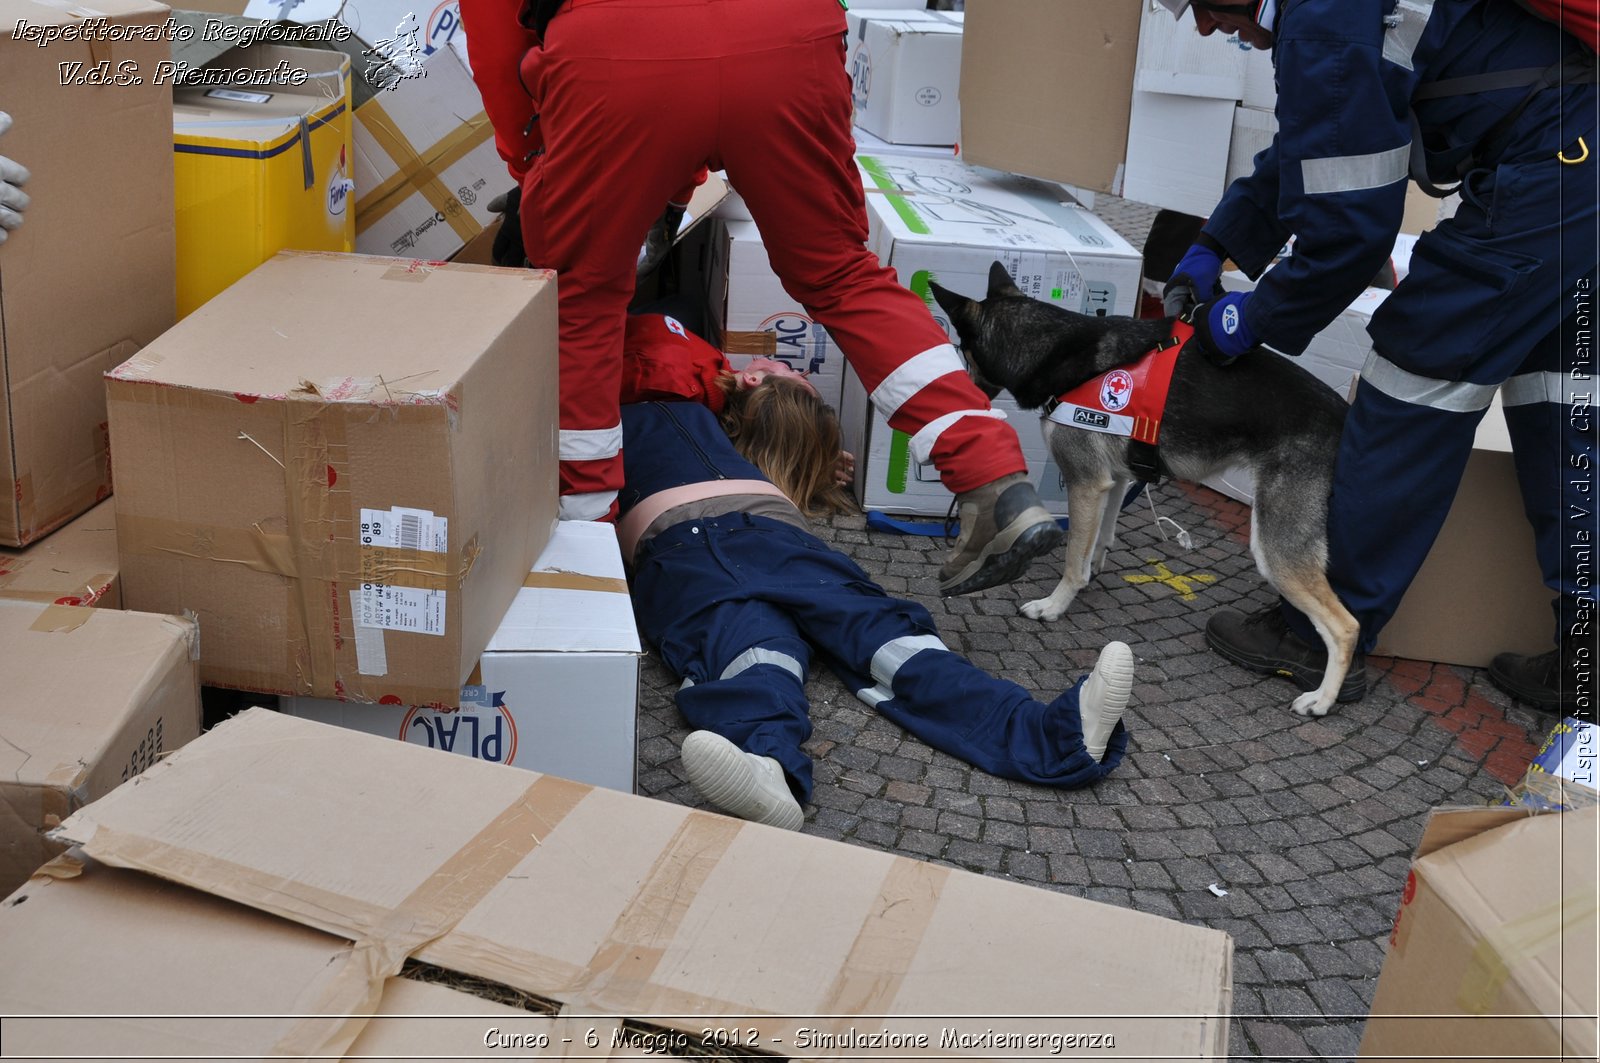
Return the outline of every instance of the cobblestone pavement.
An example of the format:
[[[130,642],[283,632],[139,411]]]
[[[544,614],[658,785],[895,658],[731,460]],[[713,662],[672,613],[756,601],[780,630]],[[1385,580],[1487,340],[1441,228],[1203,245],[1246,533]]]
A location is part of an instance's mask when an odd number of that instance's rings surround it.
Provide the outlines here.
[[[918,600],[932,612],[948,645],[1048,701],[1089,669],[1107,640],[1125,640],[1137,658],[1129,754],[1115,774],[1090,790],[1065,792],[997,779],[924,745],[868,710],[822,665],[810,678],[816,789],[804,832],[1220,929],[1234,937],[1234,1059],[1351,1059],[1357,1048],[1412,851],[1431,807],[1496,801],[1517,780],[1554,720],[1512,704],[1477,670],[1386,658],[1369,659],[1370,694],[1317,721],[1298,717],[1287,708],[1297,691],[1284,679],[1261,679],[1221,660],[1204,645],[1204,622],[1218,608],[1253,610],[1277,598],[1256,573],[1248,551],[1248,508],[1203,487],[1167,484],[1150,493],[1156,512],[1189,532],[1193,548],[1183,549],[1142,498],[1124,511],[1109,562],[1062,620],[1050,623],[1024,618],[1018,604],[1049,593],[1059,576],[1059,560],[1037,561],[1021,582],[975,596],[941,600],[935,583],[943,539],[869,531],[862,515],[839,517],[816,527],[819,535],[856,560],[891,593]],[[702,803],[685,781],[677,750],[688,729],[672,702],[676,681],[652,654],[645,662],[641,695],[639,793],[691,805]],[[1117,200],[1095,208],[1138,247],[1153,211]]]

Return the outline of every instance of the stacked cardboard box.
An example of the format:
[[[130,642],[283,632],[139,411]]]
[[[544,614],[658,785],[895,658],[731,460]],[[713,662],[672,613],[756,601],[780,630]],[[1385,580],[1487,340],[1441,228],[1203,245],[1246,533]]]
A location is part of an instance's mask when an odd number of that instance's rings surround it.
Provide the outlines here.
[[[556,522],[555,297],[548,273],[332,254],[284,253],[268,261],[110,374],[107,387],[117,475],[117,532],[125,601],[131,609],[198,615],[205,635],[201,674],[208,685],[274,693],[452,705]]]
[[[494,983],[532,997],[568,1021],[547,1028],[553,1050],[576,1051],[590,1029],[602,1057],[648,1020],[665,1043],[703,1050],[736,1029],[739,1047],[796,1059],[895,1058],[932,1051],[967,1060],[1107,1050],[1141,1058],[1225,1058],[1231,985],[1231,940],[1217,931],[949,868],[418,748],[255,709],[223,723],[128,786],[79,811],[58,832],[92,862],[79,880],[32,883],[0,910],[0,935],[28,945],[0,975],[0,1012],[39,1007],[38,984],[19,973],[58,955],[36,918],[59,928],[67,904],[108,903],[88,894],[106,866],[131,868],[275,916],[279,942],[303,949],[291,1022],[241,1032],[286,1054],[347,1055],[408,958],[464,985]],[[148,978],[141,993],[116,964],[94,964],[94,939],[79,935],[72,962],[93,977],[51,1011],[117,1011],[226,1013],[237,987]],[[74,1056],[88,1053],[104,1031],[92,1022],[31,1021],[8,1033]],[[140,1028],[140,1043],[169,1054],[191,1028],[153,1020]],[[308,969],[333,955],[327,943],[284,922],[356,942],[326,972]],[[238,921],[241,949],[265,946],[263,918]],[[1069,1009],[1090,1021],[1046,1018]],[[1064,951],[1098,962],[1062,962]]]
[[[99,798],[199,734],[198,627],[191,621],[176,617],[0,598],[0,734],[0,808],[0,891],[11,892],[64,847],[44,836],[72,811]]]
[[[636,771],[636,713],[641,649],[613,525],[565,520],[558,525],[461,692],[460,707],[373,705],[297,697],[284,699],[280,708],[293,715],[632,793]]]
[[[0,598],[60,605],[82,605],[121,609],[121,590],[116,544],[114,506],[110,499],[25,549],[0,548]]]
[[[1059,186],[973,168],[958,161],[899,156],[859,157],[858,162],[869,190],[869,245],[907,288],[923,297],[954,340],[953,328],[932,301],[928,281],[977,299],[985,295],[990,264],[1001,261],[1023,290],[1057,306],[1087,314],[1132,314],[1139,287],[1140,255],[1099,218],[1066,200]],[[952,500],[933,468],[911,460],[908,435],[890,429],[884,416],[872,407],[857,375],[847,371],[840,415],[848,449],[857,456],[856,487],[858,500],[869,509],[902,514],[945,515]],[[1065,491],[1043,446],[1036,413],[1021,411],[1007,395],[994,404],[1006,412],[1021,438],[1030,473],[1049,509],[1065,514]]]
[[[170,54],[166,40],[56,40],[45,46],[16,36],[19,24],[44,32],[81,21],[77,11],[21,0],[0,0],[0,104],[16,123],[5,136],[4,153],[31,169],[29,221],[6,241],[0,267],[0,545],[25,546],[91,508],[111,492],[103,374],[153,340],[174,320],[174,244],[171,86],[153,84],[153,70]],[[133,37],[137,31],[156,31],[168,8],[141,0],[109,0],[96,5],[112,33]],[[108,75],[127,63],[144,72],[143,83],[115,84]]]
[[[963,15],[958,12],[930,11],[907,4],[901,9],[849,11],[846,64],[852,78],[856,125],[891,144],[956,145],[959,135],[959,87]]]

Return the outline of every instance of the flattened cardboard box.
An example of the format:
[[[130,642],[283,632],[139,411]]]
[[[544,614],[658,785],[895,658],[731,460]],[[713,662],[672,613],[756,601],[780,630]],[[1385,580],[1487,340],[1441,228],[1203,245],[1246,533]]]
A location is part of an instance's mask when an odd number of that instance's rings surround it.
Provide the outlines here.
[[[21,549],[0,548],[0,598],[60,605],[91,605],[121,609],[121,590],[116,542],[114,505],[109,499],[43,539]]]
[[[200,721],[196,624],[182,618],[77,606],[59,606],[0,599],[0,757],[0,895],[8,893],[63,848],[43,835],[75,809],[101,797],[167,753],[199,735]]]
[[[1597,837],[1600,833],[1600,807],[1576,811],[1535,813],[1522,809],[1440,809],[1430,818],[1407,881],[1360,1048],[1362,1060],[1595,1059],[1600,1046],[1596,1036],[1597,958],[1600,954],[1600,901],[1597,897]]]
[[[0,1013],[6,1014],[6,1058],[148,1059],[178,1056],[192,1059],[271,1058],[281,1037],[293,1029],[306,1001],[315,999],[350,951],[348,941],[147,875],[92,864],[72,879],[38,876],[22,885],[0,909],[0,932],[9,962],[0,966]],[[373,1016],[351,1046],[351,1057],[369,1059],[506,1058],[506,1047],[487,1044],[486,1031],[498,1031],[495,1041],[507,1036],[548,1037],[554,1025],[548,1017],[410,977],[387,979],[374,1003]]]
[[[6,240],[0,266],[0,482],[0,545],[24,546],[104,500],[111,488],[102,374],[135,353],[171,325],[175,315],[173,165],[171,154],[171,87],[153,83],[155,68],[171,54],[166,41],[55,41],[45,46],[15,37],[18,22],[45,29],[82,20],[69,5],[0,0],[0,102],[16,123],[5,135],[3,153],[31,170],[29,220]],[[158,25],[169,9],[143,0],[96,0],[93,7],[108,20],[108,32]],[[144,84],[76,84],[102,59],[113,72],[124,62],[134,63]]]
[[[407,957],[535,994],[572,1015],[641,1016],[668,1029],[693,1032],[737,1022],[742,1043],[794,1059],[837,1058],[853,1032],[890,1030],[956,1058],[1016,1058],[1016,1051],[984,1037],[1092,1033],[1113,1058],[1224,1058],[1231,987],[1231,940],[1227,934],[1004,881],[542,775],[528,773],[251,709],[220,725],[128,786],[74,815],[58,833],[96,862],[134,867],[358,942],[351,957],[304,1007],[307,1014],[360,1016]],[[361,1027],[359,1018],[335,1031],[313,1019],[279,1041],[286,1051],[343,1053]]]
[[[117,528],[125,601],[130,608],[198,615],[204,633],[202,675],[207,684],[269,693],[450,706],[548,537],[556,519],[555,288],[550,273],[335,254],[283,253],[268,261],[108,376],[108,395],[117,466]]]

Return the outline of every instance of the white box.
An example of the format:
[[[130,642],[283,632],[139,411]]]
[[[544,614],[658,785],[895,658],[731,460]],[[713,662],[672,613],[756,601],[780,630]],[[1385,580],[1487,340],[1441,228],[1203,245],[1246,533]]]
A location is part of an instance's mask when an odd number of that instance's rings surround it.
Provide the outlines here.
[[[463,688],[460,707],[375,705],[296,697],[281,698],[281,709],[291,715],[628,792],[633,791],[636,771],[636,723],[640,645],[613,525],[563,520],[558,526],[481,658],[473,681]]]
[[[1250,176],[1254,171],[1254,157],[1261,151],[1269,147],[1277,132],[1278,124],[1273,111],[1247,106],[1240,106],[1235,108],[1232,118],[1232,128],[1225,179],[1225,185],[1231,185],[1237,178]]]
[[[1275,79],[1275,71],[1270,50],[1250,48],[1245,53],[1245,69],[1244,86],[1241,101],[1245,106],[1260,109],[1271,110],[1275,109],[1277,94]]]
[[[1174,20],[1168,10],[1159,4],[1146,0],[1142,8],[1135,68],[1134,89],[1140,91],[1194,96],[1236,101],[1244,95],[1246,83],[1247,56],[1251,50],[1234,36],[1226,38],[1216,35],[1202,38],[1196,30],[1192,14],[1186,11],[1182,19]]]
[[[909,157],[857,156],[868,186],[869,244],[884,263],[897,271],[901,283],[925,299],[939,324],[955,334],[929,292],[928,280],[977,299],[985,295],[990,264],[1001,260],[1025,292],[1075,312],[1131,316],[1138,297],[1143,256],[1091,212],[1065,201],[1061,186],[969,167],[957,161]],[[846,448],[857,456],[856,495],[864,507],[899,514],[945,515],[951,500],[933,468],[910,460],[908,436],[893,430],[871,405],[859,378],[847,371],[841,412]],[[1052,513],[1066,512],[1059,474],[1049,466],[1036,413],[1020,411],[1007,395],[996,402],[1017,430],[1033,478]]]
[[[959,88],[963,18],[962,13],[905,9],[848,13],[847,65],[854,88],[855,124],[892,143],[954,145],[959,139]]]
[[[1224,193],[1236,100],[1136,91],[1132,94],[1126,159],[1121,195],[1130,200],[1202,217],[1210,216]]]
[[[786,291],[771,268],[761,234],[753,221],[717,218],[712,234],[707,279],[710,320],[721,348],[736,369],[742,369],[754,357],[764,355],[784,362],[794,369],[807,372],[824,401],[837,410],[840,406],[844,379],[845,357],[822,325],[814,321]]]
[[[954,144],[892,144],[860,126],[854,126],[852,132],[857,154],[876,154],[914,155],[926,157],[953,158],[958,156],[958,147]]]
[[[447,47],[454,52],[464,65],[468,64],[466,37],[459,9],[459,0],[435,0],[431,3],[418,4],[409,0],[345,0],[338,12],[339,19],[369,45],[377,46],[382,42],[395,42],[403,53],[410,48],[409,30],[415,26],[416,59],[420,61]],[[392,53],[396,45],[386,45],[385,50]]]
[[[363,254],[444,260],[476,236],[496,217],[488,208],[489,199],[513,186],[493,141],[493,132],[471,75],[452,47],[437,50],[422,63],[425,76],[403,80],[356,108],[354,126],[356,251]]]

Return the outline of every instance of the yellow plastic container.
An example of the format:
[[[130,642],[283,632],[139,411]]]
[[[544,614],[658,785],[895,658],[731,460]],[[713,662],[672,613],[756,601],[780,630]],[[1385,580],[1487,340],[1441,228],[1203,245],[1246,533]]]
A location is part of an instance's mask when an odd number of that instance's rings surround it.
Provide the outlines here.
[[[280,250],[353,251],[354,239],[351,65],[348,56],[335,51],[260,44],[227,52],[198,73],[213,83],[183,85],[174,89],[174,128],[178,317],[185,316]]]

